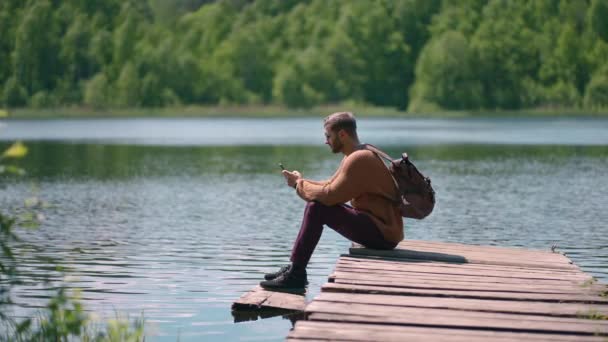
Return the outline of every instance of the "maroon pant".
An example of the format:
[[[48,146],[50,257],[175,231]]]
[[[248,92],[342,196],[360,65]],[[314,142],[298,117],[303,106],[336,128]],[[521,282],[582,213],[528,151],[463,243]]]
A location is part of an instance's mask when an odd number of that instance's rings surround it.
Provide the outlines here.
[[[369,248],[378,249],[393,249],[398,243],[389,242],[385,240],[382,234],[373,221],[365,214],[347,205],[326,206],[318,202],[313,201],[307,203],[301,227],[298,235],[292,250],[291,261],[296,265],[306,267],[319,240],[322,234],[324,224],[348,239]]]

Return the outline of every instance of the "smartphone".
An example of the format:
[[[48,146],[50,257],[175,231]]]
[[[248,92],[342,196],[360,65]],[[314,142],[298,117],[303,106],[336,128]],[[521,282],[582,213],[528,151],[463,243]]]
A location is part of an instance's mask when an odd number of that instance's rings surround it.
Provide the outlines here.
[[[280,163],[278,164],[281,169],[281,170],[285,170],[285,169],[282,163]]]

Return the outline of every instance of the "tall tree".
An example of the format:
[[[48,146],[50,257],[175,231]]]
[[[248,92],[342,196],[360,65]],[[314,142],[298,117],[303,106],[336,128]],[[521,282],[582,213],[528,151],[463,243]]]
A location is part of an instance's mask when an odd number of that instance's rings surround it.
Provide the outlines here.
[[[34,1],[34,4],[25,11],[23,18],[20,22],[16,32],[15,43],[15,47],[12,53],[12,63],[14,70],[14,76],[18,86],[23,87],[27,95],[34,94],[36,91],[46,89],[53,89],[55,85],[55,76],[59,71],[58,57],[57,26],[53,19],[53,10],[50,2],[46,0]]]
[[[416,69],[416,82],[412,89],[412,100],[410,104],[410,110],[417,111],[432,109],[434,105],[447,109],[479,109],[483,103],[482,94],[482,86],[477,69],[478,62],[475,53],[462,33],[453,31],[449,31],[444,33],[438,38],[427,44],[421,53]]]

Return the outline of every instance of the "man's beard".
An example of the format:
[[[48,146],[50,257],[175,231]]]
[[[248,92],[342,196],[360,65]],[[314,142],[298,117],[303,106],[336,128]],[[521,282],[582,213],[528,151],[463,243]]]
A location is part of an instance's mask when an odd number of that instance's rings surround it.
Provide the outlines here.
[[[330,146],[333,153],[340,153],[343,147],[343,145],[340,141],[339,139],[335,139]]]

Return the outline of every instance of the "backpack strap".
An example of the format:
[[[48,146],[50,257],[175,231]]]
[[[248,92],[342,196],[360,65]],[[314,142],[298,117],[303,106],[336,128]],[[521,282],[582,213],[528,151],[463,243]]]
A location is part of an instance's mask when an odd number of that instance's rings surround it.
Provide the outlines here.
[[[370,144],[363,144],[358,147],[358,149],[365,149],[371,151],[379,157],[381,161],[384,159],[391,163],[392,163],[392,158],[386,153],[382,151],[376,147]],[[392,179],[394,183],[396,191],[396,198],[391,198],[385,197],[388,199],[396,203],[402,203],[401,198],[400,191],[398,183],[390,170],[390,168],[385,164],[388,170],[388,172]],[[403,157],[408,157],[404,152],[405,156]]]
[[[373,145],[369,144],[362,144],[360,148],[370,150],[389,162],[391,162],[394,160],[388,154],[382,151]],[[404,161],[409,164],[409,157],[408,155],[405,151],[401,156],[402,160],[406,160]]]
[[[359,146],[361,149],[365,149],[369,150],[373,152],[384,159],[390,162],[392,162],[392,158],[386,153],[382,151],[373,145],[369,144],[363,144]]]

